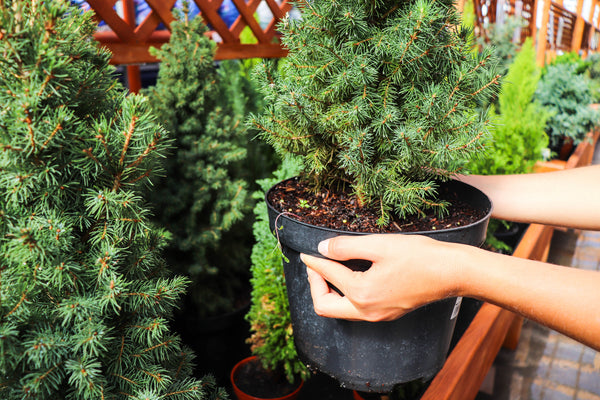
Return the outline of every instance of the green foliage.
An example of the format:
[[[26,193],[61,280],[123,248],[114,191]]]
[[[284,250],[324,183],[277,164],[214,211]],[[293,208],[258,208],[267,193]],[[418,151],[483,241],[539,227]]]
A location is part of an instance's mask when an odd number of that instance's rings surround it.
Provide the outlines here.
[[[590,105],[593,101],[589,80],[585,75],[577,73],[578,64],[568,63],[560,63],[548,66],[540,81],[534,98],[553,114],[548,120],[546,130],[548,134],[551,148],[558,148],[564,138],[570,138],[575,145],[581,142],[596,125],[600,115],[598,111],[592,109]]]
[[[541,70],[536,64],[536,55],[532,40],[528,38],[514,59],[503,82],[501,92],[498,97],[499,109],[499,115],[492,109],[491,115],[496,117],[492,119],[494,124],[490,141],[486,146],[486,151],[483,156],[474,160],[468,167],[471,172],[483,175],[504,174],[517,174],[531,172],[536,161],[543,159],[543,151],[548,147],[548,138],[545,132],[546,121],[550,116],[549,112],[538,103],[532,101],[541,75]]]
[[[585,72],[586,77],[589,78],[591,95],[594,103],[600,102],[600,53],[593,53],[586,58],[586,62],[588,66]]]
[[[174,139],[174,152],[165,161],[166,177],[156,184],[151,200],[155,209],[156,221],[172,233],[173,239],[166,252],[169,263],[180,273],[187,275],[192,281],[190,296],[191,305],[201,317],[231,311],[235,306],[236,294],[248,287],[251,227],[247,220],[251,210],[247,181],[253,174],[251,168],[245,168],[248,136],[242,120],[247,108],[261,103],[243,94],[252,92],[250,84],[242,73],[242,64],[236,61],[221,64],[220,73],[214,61],[215,43],[204,35],[207,29],[201,18],[188,19],[185,13],[171,24],[172,35],[169,43],[152,52],[161,62],[157,84],[147,91],[156,114]],[[256,149],[252,153],[255,160],[259,153]],[[261,165],[257,159],[255,170]]]
[[[303,379],[307,379],[309,375],[307,368],[298,359],[293,340],[293,333],[283,269],[282,259],[276,239],[270,230],[266,204],[264,200],[265,192],[276,183],[297,174],[299,167],[297,162],[287,161],[275,172],[272,178],[260,180],[261,190],[254,193],[254,197],[258,200],[254,210],[256,220],[253,226],[255,244],[252,250],[251,282],[253,287],[251,307],[246,317],[250,324],[252,335],[249,341],[252,353],[260,358],[265,368],[270,369],[282,368],[289,381],[293,382],[295,377],[299,376]]]
[[[170,332],[167,322],[187,284],[186,278],[171,276],[161,256],[167,233],[150,225],[142,194],[151,176],[160,171],[159,161],[165,155],[168,142],[165,132],[150,112],[145,96],[127,95],[114,78],[109,53],[99,48],[92,37],[95,27],[92,16],[68,7],[66,0],[17,2],[6,0],[0,2],[0,170],[0,398],[5,399],[224,399],[224,390],[215,388],[212,379],[190,379],[192,355],[181,344],[178,336]]]
[[[576,52],[568,52],[559,55],[553,59],[550,63],[544,66],[543,73],[546,73],[548,66],[553,66],[561,64],[570,64],[575,65],[575,74],[583,74],[589,68],[591,64],[590,60],[582,59],[580,55]]]
[[[490,112],[494,124],[491,130],[492,135],[489,143],[486,144],[486,151],[483,156],[474,160],[469,166],[470,172],[483,175],[514,174],[530,173],[536,161],[543,159],[543,153],[548,145],[548,138],[545,132],[546,121],[550,116],[549,112],[538,103],[532,100],[541,76],[541,70],[536,63],[536,53],[531,39],[529,37],[523,44],[513,61],[503,82],[498,101],[500,114],[496,115],[494,108]],[[513,250],[502,241],[495,238],[494,233],[503,226],[508,226],[508,222],[492,219],[488,226],[488,233],[486,237],[486,245],[497,250],[509,253]]]
[[[479,56],[472,53],[471,30],[458,27],[459,17],[452,1],[417,0],[402,2],[387,0],[316,0],[305,3],[300,20],[285,19],[280,26],[289,55],[277,75],[265,65],[256,71],[265,97],[265,113],[254,115],[250,122],[284,159],[289,154],[302,157],[304,176],[315,190],[348,186],[354,191],[360,205],[373,206],[380,210],[380,224],[386,224],[393,213],[401,217],[431,208],[443,213],[445,203],[434,200],[438,181],[450,178],[465,165],[473,153],[479,152],[487,131],[487,116],[474,111],[476,104],[486,104],[499,88],[499,79],[494,70],[494,59],[488,50]]]
[[[509,67],[513,62],[516,55],[520,47],[519,41],[513,40],[518,29],[527,27],[527,22],[524,18],[516,16],[506,16],[502,24],[490,24],[487,30],[487,42],[482,35],[477,40],[478,44],[484,48],[492,46],[494,50],[494,53],[499,60],[498,73],[502,76],[506,75]]]

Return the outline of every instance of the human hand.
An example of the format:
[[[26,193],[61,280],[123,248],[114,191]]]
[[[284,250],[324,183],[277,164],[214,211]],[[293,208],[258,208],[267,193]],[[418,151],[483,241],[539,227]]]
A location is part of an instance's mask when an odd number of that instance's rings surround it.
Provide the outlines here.
[[[396,319],[408,312],[428,303],[455,295],[458,289],[457,278],[460,274],[458,269],[456,246],[449,243],[440,242],[424,236],[410,235],[388,235],[342,236],[327,240],[319,244],[319,252],[330,259],[324,259],[303,254],[301,258],[306,265],[315,311],[320,316],[352,320],[387,321]],[[372,267],[364,272],[356,272],[333,260],[345,261],[352,259],[360,259],[372,261]],[[328,286],[328,281],[344,294],[342,296]]]

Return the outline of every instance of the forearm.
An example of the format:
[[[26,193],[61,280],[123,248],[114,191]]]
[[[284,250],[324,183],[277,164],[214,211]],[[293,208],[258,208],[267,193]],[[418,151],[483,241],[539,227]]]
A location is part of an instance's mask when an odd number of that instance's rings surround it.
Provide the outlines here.
[[[460,260],[461,265],[457,268],[457,295],[477,298],[513,311],[527,318],[547,326],[594,348],[600,349],[600,276],[597,272],[581,270],[512,257],[465,246],[456,246],[455,250],[461,254],[454,259]]]
[[[536,223],[594,230],[600,230],[600,165],[547,173],[512,175],[482,176],[477,175],[461,176],[458,179],[479,188],[491,198],[493,205],[492,217],[519,222]]]

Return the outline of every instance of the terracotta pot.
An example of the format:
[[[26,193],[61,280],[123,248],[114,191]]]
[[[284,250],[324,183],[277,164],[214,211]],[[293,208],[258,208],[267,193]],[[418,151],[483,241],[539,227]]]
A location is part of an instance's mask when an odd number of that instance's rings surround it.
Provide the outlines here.
[[[270,397],[268,398],[256,397],[245,392],[241,390],[237,383],[239,374],[242,367],[246,364],[254,362],[258,362],[256,356],[252,356],[242,360],[235,365],[232,370],[230,376],[230,380],[235,394],[238,400],[293,400],[297,399],[304,384],[304,380],[301,380],[297,387],[291,392],[280,397]]]

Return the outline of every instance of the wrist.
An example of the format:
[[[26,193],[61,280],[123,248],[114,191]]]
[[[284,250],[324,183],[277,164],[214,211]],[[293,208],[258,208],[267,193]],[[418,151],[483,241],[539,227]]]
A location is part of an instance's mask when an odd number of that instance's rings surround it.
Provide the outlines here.
[[[446,280],[448,297],[456,297],[463,296],[472,297],[471,285],[474,277],[472,267],[475,252],[480,250],[478,248],[462,244],[450,243],[446,244],[447,249],[441,260],[445,264]]]

